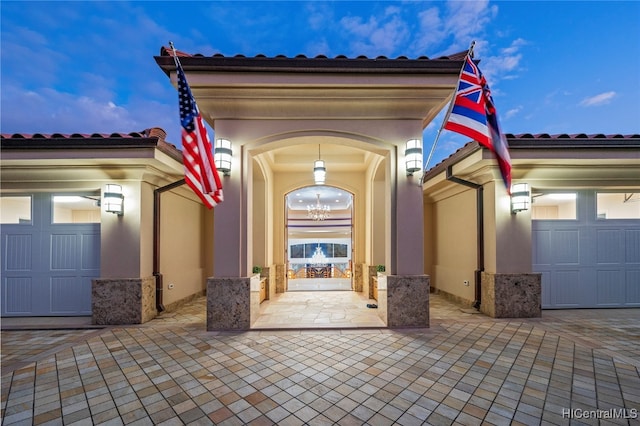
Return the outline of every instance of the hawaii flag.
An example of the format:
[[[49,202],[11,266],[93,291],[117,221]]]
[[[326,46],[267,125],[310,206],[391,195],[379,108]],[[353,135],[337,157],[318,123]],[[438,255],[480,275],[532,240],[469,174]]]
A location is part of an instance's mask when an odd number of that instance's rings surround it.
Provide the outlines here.
[[[508,143],[499,126],[496,110],[487,81],[469,55],[467,55],[461,72],[453,105],[445,121],[444,128],[474,139],[493,152],[497,160],[503,180],[509,194],[511,186],[511,161],[508,149]]]
[[[185,173],[185,181],[200,198],[209,209],[223,201],[222,185],[213,158],[212,145],[195,101],[178,58],[174,54],[174,59],[176,63],[178,85],[180,118],[182,129],[183,161]]]

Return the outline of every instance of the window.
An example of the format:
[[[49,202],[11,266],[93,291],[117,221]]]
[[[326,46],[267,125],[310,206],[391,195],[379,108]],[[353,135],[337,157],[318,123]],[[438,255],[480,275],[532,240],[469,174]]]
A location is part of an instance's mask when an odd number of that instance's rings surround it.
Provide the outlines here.
[[[97,196],[61,195],[54,195],[52,198],[53,220],[53,224],[74,223],[100,223],[100,214],[99,199]]]
[[[575,220],[577,217],[576,201],[578,194],[569,192],[563,193],[533,193],[532,200],[532,220]]]
[[[640,219],[640,189],[638,192],[616,193],[596,193],[597,217],[599,219]]]
[[[0,199],[0,223],[5,224],[31,224],[32,218],[32,200],[31,196],[2,196]]]

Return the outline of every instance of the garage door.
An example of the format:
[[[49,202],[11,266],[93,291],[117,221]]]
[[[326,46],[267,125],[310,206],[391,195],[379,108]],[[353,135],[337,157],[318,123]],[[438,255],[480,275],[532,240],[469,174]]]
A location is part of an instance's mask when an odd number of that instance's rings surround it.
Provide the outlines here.
[[[1,292],[2,296],[1,313],[5,317],[26,316],[74,316],[91,315],[91,280],[100,276],[100,211],[97,205],[97,196],[89,195],[34,194],[18,196],[1,196],[2,223],[0,232],[2,240],[1,270],[2,274]]]
[[[635,192],[566,191],[550,193],[534,193],[532,200],[532,220],[533,270],[542,274],[542,307],[547,309],[582,308],[640,307],[640,189]]]

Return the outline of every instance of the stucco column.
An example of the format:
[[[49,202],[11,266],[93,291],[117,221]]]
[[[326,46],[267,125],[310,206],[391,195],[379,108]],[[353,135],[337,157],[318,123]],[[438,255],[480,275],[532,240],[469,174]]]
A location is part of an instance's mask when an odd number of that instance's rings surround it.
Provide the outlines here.
[[[423,240],[424,236],[423,207],[423,197],[419,174],[412,176],[407,176],[404,167],[397,167],[395,199],[392,203],[392,210],[395,206],[395,222],[392,218],[392,229],[395,235],[392,242],[395,246],[395,257],[392,250],[392,265],[391,273],[395,275],[424,275],[424,247]],[[395,260],[395,269],[393,269],[393,260]]]
[[[224,197],[223,202],[214,207],[214,228],[213,232],[214,244],[214,277],[247,277],[246,263],[247,259],[246,226],[246,188],[243,188],[243,183],[247,182],[243,175],[244,169],[241,165],[241,147],[233,146],[233,159],[232,168],[229,176],[221,176]]]
[[[482,292],[480,310],[489,316],[502,318],[541,317],[541,274],[532,272],[531,216],[529,211],[511,214],[510,198],[501,182],[495,180],[484,185],[485,245],[485,269],[481,277]]]

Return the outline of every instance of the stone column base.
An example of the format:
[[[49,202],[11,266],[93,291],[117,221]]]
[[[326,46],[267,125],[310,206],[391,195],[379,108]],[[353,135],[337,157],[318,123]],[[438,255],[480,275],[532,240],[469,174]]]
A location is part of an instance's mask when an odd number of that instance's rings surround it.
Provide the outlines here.
[[[493,318],[530,318],[541,317],[541,273],[524,273],[520,274],[510,273],[494,273],[481,272],[481,312]]]
[[[382,306],[382,309],[387,311],[387,326],[391,328],[414,327],[429,327],[429,297],[430,277],[427,275],[387,275],[386,280],[378,278],[378,293],[379,301],[382,299],[386,300],[386,307]],[[384,301],[377,306],[384,305]],[[386,297],[383,296],[386,290]]]
[[[353,290],[356,292],[362,292],[363,288],[364,272],[363,274],[364,268],[364,264],[354,263],[353,266],[354,270],[353,271]]]
[[[275,264],[275,283],[276,293],[285,293],[285,277],[287,272],[285,267],[287,265],[279,264]]]
[[[249,330],[251,323],[250,309],[251,305],[251,277],[236,277],[220,278],[212,277],[207,279],[207,331],[240,330]],[[256,275],[257,280],[259,286],[259,277]]]
[[[92,281],[92,323],[98,325],[114,325],[141,324],[151,320],[157,316],[156,300],[155,277],[141,278],[96,279]]]

